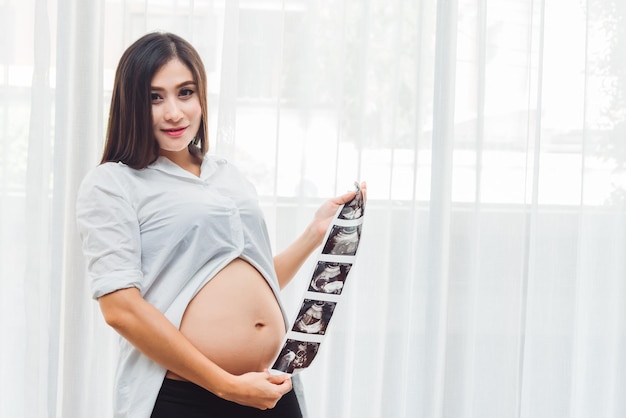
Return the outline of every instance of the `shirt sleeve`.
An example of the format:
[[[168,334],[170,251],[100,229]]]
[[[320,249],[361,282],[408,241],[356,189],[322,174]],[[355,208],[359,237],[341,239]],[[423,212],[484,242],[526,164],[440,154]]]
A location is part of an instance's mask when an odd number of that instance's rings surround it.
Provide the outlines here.
[[[141,284],[143,276],[141,268],[141,245],[139,225],[136,213],[128,196],[128,191],[121,186],[113,170],[123,168],[113,164],[106,164],[97,167],[86,176],[79,189],[76,204],[76,215],[78,232],[82,241],[82,247],[86,260],[88,277],[90,281],[92,297],[96,299],[102,296],[120,289],[135,287],[141,291]]]

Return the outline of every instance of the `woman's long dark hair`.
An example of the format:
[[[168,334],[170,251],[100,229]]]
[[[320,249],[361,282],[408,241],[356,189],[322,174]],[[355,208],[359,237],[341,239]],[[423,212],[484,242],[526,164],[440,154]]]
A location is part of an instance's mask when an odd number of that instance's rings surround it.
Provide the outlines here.
[[[169,33],[149,33],[136,41],[124,52],[117,67],[111,103],[105,146],[101,162],[122,162],[135,169],[144,168],[156,160],[159,154],[159,147],[153,133],[152,122],[151,81],[157,71],[172,59],[178,59],[190,69],[196,85],[202,112],[201,124],[195,138],[189,146],[190,152],[200,157],[204,156],[208,149],[207,104],[207,84],[205,68],[198,53],[193,46],[179,36]]]

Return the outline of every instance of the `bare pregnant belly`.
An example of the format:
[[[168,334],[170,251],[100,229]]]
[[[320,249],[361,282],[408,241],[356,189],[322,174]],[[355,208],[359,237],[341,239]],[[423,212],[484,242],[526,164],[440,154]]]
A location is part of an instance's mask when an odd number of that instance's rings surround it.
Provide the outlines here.
[[[190,341],[197,348],[211,360],[228,372],[237,375],[252,371],[261,371],[269,366],[279,349],[285,334],[285,326],[279,305],[271,289],[261,274],[247,262],[241,259],[235,259],[207,283],[192,300],[188,306],[182,319],[180,330]],[[168,378],[183,379],[169,371]]]

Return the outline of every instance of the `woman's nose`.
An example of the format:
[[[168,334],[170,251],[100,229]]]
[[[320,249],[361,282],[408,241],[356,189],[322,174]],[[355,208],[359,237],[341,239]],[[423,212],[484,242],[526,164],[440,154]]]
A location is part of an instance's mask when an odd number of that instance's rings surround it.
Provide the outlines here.
[[[167,102],[166,106],[165,119],[168,120],[176,122],[182,118],[182,112],[178,104],[175,100],[171,100]]]

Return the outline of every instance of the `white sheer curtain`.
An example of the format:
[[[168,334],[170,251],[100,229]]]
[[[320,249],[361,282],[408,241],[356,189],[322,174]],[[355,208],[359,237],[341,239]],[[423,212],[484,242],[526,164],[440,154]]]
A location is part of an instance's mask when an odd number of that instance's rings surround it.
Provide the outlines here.
[[[146,31],[169,30],[189,39],[201,52],[210,76],[211,151],[225,156],[241,167],[258,188],[276,251],[286,246],[306,224],[312,212],[324,199],[350,188],[353,180],[368,180],[369,198],[359,257],[348,283],[346,298],[335,312],[326,341],[312,367],[303,373],[310,417],[586,418],[626,416],[626,205],[626,28],[626,5],[620,0],[221,0],[90,0],[3,0],[0,9],[0,417],[109,417],[116,337],[103,323],[96,303],[90,300],[72,214],[76,189],[85,171],[98,163],[115,67],[124,48]],[[310,261],[283,295],[293,314],[312,268]]]

